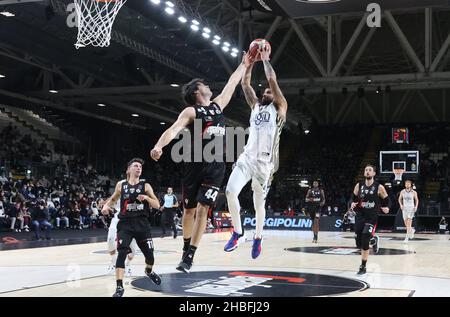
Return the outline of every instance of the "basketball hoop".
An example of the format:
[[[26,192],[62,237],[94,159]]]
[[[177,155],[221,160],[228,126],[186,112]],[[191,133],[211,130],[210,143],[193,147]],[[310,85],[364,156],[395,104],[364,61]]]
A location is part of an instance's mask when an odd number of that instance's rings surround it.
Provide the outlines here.
[[[127,0],[74,0],[74,2],[78,18],[78,31],[77,42],[74,46],[78,49],[90,45],[97,47],[108,47],[110,43],[112,27],[117,14]]]
[[[393,169],[393,172],[395,176],[395,181],[400,181],[402,180],[402,176],[405,171],[404,169]]]

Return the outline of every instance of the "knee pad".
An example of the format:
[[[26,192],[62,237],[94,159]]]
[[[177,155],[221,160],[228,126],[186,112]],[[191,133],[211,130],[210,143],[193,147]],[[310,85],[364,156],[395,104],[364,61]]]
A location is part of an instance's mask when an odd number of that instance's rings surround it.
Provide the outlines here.
[[[365,224],[364,228],[362,232],[362,249],[365,251],[369,250],[370,242],[370,241],[372,238],[372,234],[374,226],[370,224]]]
[[[127,248],[121,248],[118,250],[118,254],[116,262],[116,268],[120,268],[125,269],[125,262],[128,252]]]
[[[154,252],[153,243],[152,239],[148,239],[143,241],[138,242],[138,245],[145,258],[145,261],[147,265],[153,265],[154,263]]]

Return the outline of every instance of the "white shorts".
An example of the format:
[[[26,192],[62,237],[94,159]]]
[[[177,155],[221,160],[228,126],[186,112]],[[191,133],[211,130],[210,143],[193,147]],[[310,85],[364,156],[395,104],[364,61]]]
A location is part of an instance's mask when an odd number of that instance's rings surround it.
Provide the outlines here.
[[[109,227],[107,240],[108,248],[108,252],[112,252],[117,250],[117,225],[119,221],[118,217],[114,217],[111,221],[111,223]],[[133,239],[130,245],[131,253],[132,251],[133,256],[136,255],[137,249],[138,251],[138,246],[135,239]]]
[[[236,167],[239,167],[245,175],[245,177],[252,180],[252,189],[255,190],[259,187],[263,190],[265,195],[267,195],[271,184],[274,168],[274,164],[260,161],[252,160],[244,153],[241,154],[236,163]]]
[[[402,211],[404,220],[409,219],[413,219],[415,214],[414,207],[404,207]]]

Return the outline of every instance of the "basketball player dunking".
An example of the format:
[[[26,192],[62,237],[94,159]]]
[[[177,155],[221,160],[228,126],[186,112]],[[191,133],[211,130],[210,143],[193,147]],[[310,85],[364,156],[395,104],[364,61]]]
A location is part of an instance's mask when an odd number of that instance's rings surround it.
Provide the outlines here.
[[[251,180],[252,184],[254,206],[256,213],[256,230],[253,241],[252,252],[252,258],[256,258],[261,254],[262,240],[262,233],[265,220],[265,203],[273,174],[278,170],[278,155],[280,135],[286,118],[287,108],[287,102],[278,85],[275,72],[269,61],[270,51],[267,47],[258,51],[263,64],[269,87],[265,89],[261,100],[258,99],[254,90],[251,86],[251,75],[253,67],[253,63],[247,69],[241,83],[247,102],[251,109],[249,138],[243,152],[237,161],[227,184],[226,193],[228,205],[232,218],[234,230],[230,239],[223,249],[228,252],[237,248],[240,242],[245,239],[240,216],[240,206],[238,197],[243,187]]]
[[[209,143],[221,140],[225,148],[226,131],[223,111],[230,101],[234,92],[242,77],[245,69],[250,65],[250,56],[245,54],[240,65],[232,75],[220,95],[211,100],[212,93],[208,85],[201,79],[194,79],[183,87],[183,97],[188,106],[180,114],[176,122],[164,132],[150,154],[153,159],[158,161],[162,154],[162,149],[172,141],[183,128],[189,127],[192,147],[193,150],[198,143],[202,144],[200,150],[203,154]],[[193,263],[194,256],[206,227],[208,211],[210,207],[214,207],[219,190],[222,185],[226,166],[223,157],[219,159],[214,157],[212,162],[207,162],[202,154],[199,162],[192,160],[196,155],[191,150],[191,162],[185,162],[185,173],[182,186],[183,196],[184,212],[182,221],[184,242],[182,259],[176,270],[189,273]],[[194,123],[201,123],[201,135],[194,135]],[[200,141],[195,139],[200,137]]]
[[[305,201],[308,205],[308,212],[310,217],[313,222],[312,230],[314,235],[312,243],[318,243],[319,222],[321,209],[325,203],[325,195],[323,189],[319,189],[319,181],[315,180],[313,183],[313,188],[309,189],[307,193]]]
[[[364,172],[365,181],[362,181],[355,185],[352,197],[351,209],[356,212],[356,217],[355,230],[357,247],[361,249],[362,262],[358,272],[358,276],[366,273],[366,265],[369,254],[369,246],[376,229],[378,214],[380,210],[385,213],[389,213],[389,198],[384,186],[375,181],[376,170],[373,165],[366,165]]]
[[[407,227],[406,236],[404,242],[408,242],[409,239],[413,239],[414,235],[415,229],[412,228],[412,221],[417,210],[419,202],[417,192],[412,189],[412,180],[405,180],[405,188],[400,192],[399,199],[399,204],[403,214],[403,218],[405,223],[406,229]]]
[[[144,161],[138,158],[134,158],[128,164],[127,172],[128,178],[117,183],[113,194],[107,201],[102,209],[102,214],[108,215],[111,211],[116,202],[120,199],[120,211],[118,216],[119,220],[117,227],[118,254],[116,264],[116,282],[117,286],[116,291],[113,297],[122,297],[124,293],[123,280],[125,269],[125,261],[130,249],[130,245],[133,239],[135,239],[139,248],[145,257],[146,268],[145,273],[155,284],[159,285],[161,281],[160,277],[153,271],[154,259],[154,249],[151,234],[151,227],[148,219],[150,208],[160,208],[159,200],[156,197],[151,186],[145,180],[141,180],[142,168]]]

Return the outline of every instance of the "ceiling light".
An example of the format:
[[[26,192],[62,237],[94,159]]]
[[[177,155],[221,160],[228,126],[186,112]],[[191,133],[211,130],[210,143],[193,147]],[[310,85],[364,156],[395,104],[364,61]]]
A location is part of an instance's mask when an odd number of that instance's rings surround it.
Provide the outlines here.
[[[139,117],[139,114],[137,114],[133,113],[132,116],[135,117]]]
[[[101,103],[99,103],[98,106],[101,107],[106,107],[106,105]]]
[[[6,17],[14,17],[15,15],[16,14],[7,11],[4,11],[0,12],[0,14]]]
[[[165,10],[166,13],[170,15],[173,15],[175,13],[174,9],[170,7],[166,7]]]
[[[168,1],[166,1],[166,5],[169,7],[173,8],[175,6],[172,2]]]
[[[187,21],[187,19],[183,16],[181,16],[177,19],[182,23],[186,23]]]
[[[173,83],[171,84],[170,85],[170,86],[175,88],[179,87],[179,85],[174,83]]]
[[[55,94],[59,92],[56,90],[49,90],[49,92]]]
[[[215,39],[211,42],[216,45],[220,45],[220,41],[219,41]]]

